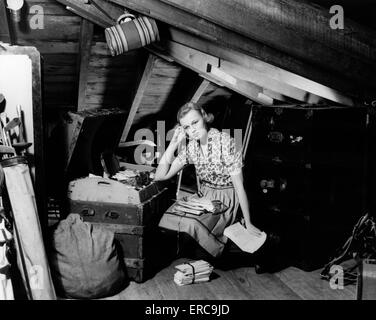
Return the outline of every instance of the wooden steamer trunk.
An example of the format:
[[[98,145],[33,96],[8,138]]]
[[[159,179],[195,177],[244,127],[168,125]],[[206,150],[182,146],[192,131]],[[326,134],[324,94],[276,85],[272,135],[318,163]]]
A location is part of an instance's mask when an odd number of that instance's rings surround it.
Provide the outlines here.
[[[155,194],[150,193],[149,199],[138,203],[125,203],[127,196],[126,192],[128,188],[123,184],[119,182],[103,178],[85,178],[71,182],[68,190],[70,212],[80,214],[84,220],[93,224],[98,224],[116,233],[115,237],[118,242],[119,253],[123,258],[129,278],[137,282],[142,282],[152,274],[153,264],[153,255],[157,226],[162,214],[166,211],[169,204],[168,197],[168,188],[159,183],[153,183],[147,187]],[[125,195],[121,198],[109,200],[115,202],[103,201],[107,193],[102,193],[103,187],[114,193],[119,193],[121,192]],[[87,180],[93,180],[100,186],[97,188],[92,188],[93,183]],[[81,188],[85,185],[92,186],[87,188]],[[93,201],[96,197],[98,201]]]
[[[143,282],[152,272],[155,237],[159,220],[170,204],[171,197],[166,183],[158,182],[152,182],[140,189],[136,189],[113,179],[102,178],[104,170],[101,162],[105,153],[107,157],[118,146],[126,118],[126,114],[122,111],[117,109],[93,110],[73,113],[69,113],[64,125],[65,149],[65,168],[68,200],[65,209],[66,213],[79,213],[85,221],[103,226],[115,232],[119,254],[123,257],[129,278],[137,282]],[[152,171],[154,167],[124,163],[119,163],[120,167],[142,171]],[[107,168],[111,175],[115,174],[120,168],[115,166]],[[99,177],[88,178],[89,172]]]

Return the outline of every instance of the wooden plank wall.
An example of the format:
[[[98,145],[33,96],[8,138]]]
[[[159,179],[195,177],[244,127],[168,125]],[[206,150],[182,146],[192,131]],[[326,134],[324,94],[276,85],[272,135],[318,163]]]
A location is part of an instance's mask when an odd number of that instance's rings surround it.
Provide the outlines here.
[[[11,42],[9,29],[7,21],[7,16],[5,11],[6,3],[4,2],[0,3],[0,40],[2,39],[3,43],[4,42],[10,43]]]
[[[87,108],[106,107],[116,107],[128,109],[131,103],[132,95],[136,85],[135,80],[138,74],[141,70],[146,58],[144,53],[138,50],[129,52],[125,54],[113,57],[110,54],[107,45],[101,35],[94,37],[91,50],[87,82],[86,97],[86,102]]]
[[[58,2],[51,0],[27,0],[28,6],[39,5],[43,7],[45,16],[45,30],[32,30],[24,33],[18,26],[17,33],[20,44],[35,45],[41,53],[44,61],[44,97],[45,107],[50,111],[68,109],[74,110],[77,104],[78,92],[77,56],[79,49],[79,38],[81,23],[81,18],[71,12]],[[88,108],[101,107],[105,104],[122,107],[126,105],[125,101],[131,91],[131,83],[134,76],[138,71],[137,67],[140,62],[136,52],[112,58],[105,42],[103,34],[103,29],[98,27],[94,30],[96,35],[92,45],[89,65],[88,86],[85,103],[89,105]],[[119,96],[124,98],[119,106],[118,100]]]
[[[55,1],[39,0],[26,0],[24,9],[27,14],[26,19],[27,23],[35,15],[30,13],[30,7],[37,5],[43,8],[44,18],[44,29],[37,29],[33,30],[28,23],[22,24],[15,24],[17,44],[34,46],[40,51],[43,61],[44,98],[45,107],[52,108],[74,104],[77,96],[76,89],[76,55],[78,51],[78,40],[80,28],[80,18],[72,14]]]
[[[178,77],[182,72],[182,68],[179,66],[159,58],[157,58],[151,77],[149,81],[149,85],[146,90],[137,114],[135,118],[134,122],[137,123],[145,116],[152,114],[158,113],[167,102],[168,99],[171,94]]]

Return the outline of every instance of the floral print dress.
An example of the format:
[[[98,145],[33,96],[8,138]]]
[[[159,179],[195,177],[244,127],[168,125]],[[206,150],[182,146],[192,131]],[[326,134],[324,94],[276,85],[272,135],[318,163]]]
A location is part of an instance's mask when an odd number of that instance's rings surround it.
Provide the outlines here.
[[[208,131],[207,150],[206,157],[202,151],[198,141],[194,140],[190,140],[187,146],[183,146],[178,154],[177,159],[183,164],[193,163],[196,169],[196,173],[200,181],[200,191],[202,195],[213,200],[219,200],[228,208],[220,214],[213,214],[207,213],[199,216],[191,214],[176,212],[171,208],[162,216],[159,226],[168,229],[187,233],[199,243],[201,247],[214,257],[219,257],[224,248],[227,238],[223,234],[225,228],[234,222],[239,205],[238,199],[232,183],[231,175],[235,175],[240,173],[243,165],[241,149],[236,147],[235,140],[227,133],[213,128]]]

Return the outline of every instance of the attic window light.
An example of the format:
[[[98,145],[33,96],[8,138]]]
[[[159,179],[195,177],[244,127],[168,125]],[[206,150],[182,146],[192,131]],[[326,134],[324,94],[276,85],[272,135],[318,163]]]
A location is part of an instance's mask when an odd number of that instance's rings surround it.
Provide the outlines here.
[[[11,17],[14,22],[19,22],[21,18],[20,12],[21,14],[21,8],[22,8],[24,4],[24,0],[7,0],[7,6],[11,13]]]

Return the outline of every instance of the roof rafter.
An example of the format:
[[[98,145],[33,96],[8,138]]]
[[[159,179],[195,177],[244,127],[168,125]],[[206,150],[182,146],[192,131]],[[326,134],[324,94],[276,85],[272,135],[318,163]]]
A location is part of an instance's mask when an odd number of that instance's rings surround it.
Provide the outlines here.
[[[191,99],[192,102],[197,103],[201,97],[205,92],[208,87],[209,87],[210,83],[210,81],[203,79],[201,82],[201,83],[195,92]]]
[[[246,88],[252,85],[251,92],[255,93],[255,89],[258,88],[257,98],[263,97],[265,102],[265,96],[263,92],[263,88],[299,101],[307,103],[319,102],[321,98],[313,93],[308,91],[297,88],[287,83],[273,79],[266,70],[262,72],[262,69],[257,70],[251,67],[247,67],[233,63],[220,59],[216,60],[217,58],[194,49],[172,41],[166,41],[159,46],[164,54],[170,57],[177,62],[187,66],[193,70],[197,70],[202,75],[212,77],[224,85],[231,85],[231,88],[237,87],[237,90],[241,90],[242,94],[247,96]],[[328,99],[337,103],[350,106],[354,105],[353,101],[346,96],[327,87],[325,93],[323,90],[323,98]],[[275,73],[283,73],[283,70],[275,70]],[[247,97],[255,99],[254,95]],[[309,91],[310,86],[306,87]],[[270,102],[274,102],[272,98]],[[211,67],[208,69],[208,64]]]
[[[155,66],[156,58],[153,54],[149,54],[143,73],[138,85],[137,90],[132,102],[126,124],[125,125],[120,142],[121,143],[125,142],[127,138],[137,111],[140,105],[145,91],[152,74],[154,66]]]
[[[100,26],[105,28],[113,25],[114,21],[107,16],[94,6],[88,3],[84,3],[83,1],[75,0],[56,0],[59,2],[67,6],[67,9],[80,16]]]
[[[162,58],[174,61],[179,64],[197,73],[202,77],[220,86],[224,86],[247,97],[260,104],[273,104],[273,99],[258,96],[262,92],[263,88],[244,80],[238,79],[228,74],[220,69],[220,63],[219,59],[194,49],[169,41],[169,46],[161,48],[154,47],[151,51]]]

